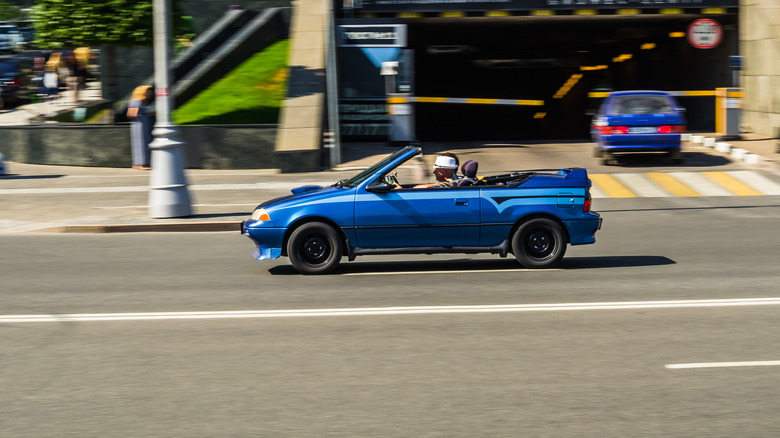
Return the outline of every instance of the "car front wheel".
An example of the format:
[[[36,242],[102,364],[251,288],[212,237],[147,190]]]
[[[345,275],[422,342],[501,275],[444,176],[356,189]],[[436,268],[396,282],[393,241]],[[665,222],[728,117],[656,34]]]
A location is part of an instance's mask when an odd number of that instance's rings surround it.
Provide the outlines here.
[[[566,249],[566,243],[562,226],[556,221],[546,218],[536,218],[523,223],[516,231],[512,237],[512,250],[517,260],[526,268],[548,268],[557,265],[564,256]]]
[[[287,252],[293,266],[302,274],[325,274],[334,270],[339,263],[343,252],[343,242],[337,231],[332,227],[319,221],[305,224],[294,230],[289,239],[287,247]]]

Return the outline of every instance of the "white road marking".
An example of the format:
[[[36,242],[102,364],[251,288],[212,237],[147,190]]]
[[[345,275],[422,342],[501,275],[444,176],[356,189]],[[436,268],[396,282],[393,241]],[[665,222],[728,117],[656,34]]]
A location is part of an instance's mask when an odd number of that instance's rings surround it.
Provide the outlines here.
[[[603,191],[594,184],[594,185],[591,186],[590,190],[592,198],[596,199],[597,198],[609,198],[609,196]]]
[[[739,362],[730,362],[708,363],[694,363],[672,364],[665,365],[665,368],[670,369],[685,369],[708,368],[740,367],[769,366],[780,366],[780,360],[774,360],[770,361],[761,361]]]
[[[610,310],[620,310],[666,308],[693,308],[780,305],[780,296],[769,298],[700,300],[617,302],[543,304],[517,305],[428,306],[404,307],[309,309],[269,310],[181,312],[70,314],[0,315],[0,323],[74,322],[172,320],[274,318],[342,316],[367,316],[390,315],[490,313],[569,311]]]
[[[248,207],[254,207],[258,205],[256,201],[255,203],[243,204],[245,203],[214,204],[194,204],[193,207]],[[114,209],[143,209],[148,208],[148,205],[137,205],[133,206],[97,206],[92,208],[109,210]]]
[[[614,174],[613,176],[635,193],[641,197],[670,197],[670,194],[648,179],[643,174],[635,173],[628,174]]]
[[[114,187],[82,187],[58,188],[0,189],[0,195],[18,195],[41,194],[96,193],[148,192],[149,186],[116,186]],[[316,185],[327,186],[335,182],[325,182],[259,183],[237,184],[215,184],[193,185],[188,186],[189,190],[198,191],[242,190],[289,190],[298,187],[309,185]]]
[[[780,185],[758,173],[751,171],[731,171],[726,173],[732,176],[751,187],[767,195],[780,195]]]
[[[424,274],[428,275],[433,274],[473,273],[491,273],[514,272],[540,272],[559,271],[562,269],[527,269],[520,268],[516,269],[495,269],[473,270],[450,270],[428,271],[400,271],[378,272],[367,272],[345,273],[340,275],[347,276],[364,276],[387,275],[413,275]]]
[[[688,186],[705,196],[733,196],[735,194],[715,183],[701,173],[695,172],[674,172],[670,174]]]

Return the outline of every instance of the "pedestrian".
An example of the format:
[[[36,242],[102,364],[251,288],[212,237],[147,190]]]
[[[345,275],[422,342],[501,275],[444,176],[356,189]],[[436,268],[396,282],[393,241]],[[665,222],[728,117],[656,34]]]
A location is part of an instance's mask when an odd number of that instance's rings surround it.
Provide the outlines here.
[[[154,93],[151,86],[145,85],[135,88],[128,104],[127,116],[131,123],[131,146],[133,169],[149,170],[151,161],[151,152],[149,146],[152,140],[152,132],[154,115],[150,108],[154,98]]]
[[[54,52],[49,57],[45,65],[45,70],[43,80],[43,84],[47,91],[46,96],[48,100],[54,100],[59,98],[59,80],[58,73],[61,60],[61,54],[58,52]]]

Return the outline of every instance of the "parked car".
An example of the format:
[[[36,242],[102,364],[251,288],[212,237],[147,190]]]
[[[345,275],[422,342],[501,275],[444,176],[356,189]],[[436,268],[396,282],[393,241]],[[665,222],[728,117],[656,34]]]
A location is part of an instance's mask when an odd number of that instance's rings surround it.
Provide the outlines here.
[[[0,25],[0,51],[5,51],[10,52],[22,50],[24,47],[24,37],[15,25]]]
[[[6,59],[0,59],[0,109],[4,109],[8,102],[23,102],[30,100],[30,93],[34,92],[35,86],[33,83],[32,63],[29,59],[23,58],[10,58]]]
[[[504,257],[510,252],[526,268],[545,268],[555,266],[564,256],[567,245],[592,244],[603,219],[591,210],[590,180],[584,168],[569,168],[553,173],[524,171],[474,178],[469,185],[439,188],[414,188],[415,184],[398,184],[394,172],[401,164],[422,153],[420,147],[406,146],[353,177],[326,187],[306,186],[293,189],[291,195],[261,203],[253,212],[251,218],[241,223],[241,233],[251,239],[257,248],[254,254],[257,261],[287,256],[298,271],[305,274],[321,274],[333,271],[345,255],[351,262],[356,256],[369,254],[494,253]]]
[[[611,93],[604,101],[594,118],[591,128],[591,133],[595,143],[594,156],[601,159],[604,165],[617,154],[636,152],[665,152],[674,163],[682,162],[681,145],[681,134],[686,132],[687,126],[685,111],[671,94],[663,91],[621,91]]]

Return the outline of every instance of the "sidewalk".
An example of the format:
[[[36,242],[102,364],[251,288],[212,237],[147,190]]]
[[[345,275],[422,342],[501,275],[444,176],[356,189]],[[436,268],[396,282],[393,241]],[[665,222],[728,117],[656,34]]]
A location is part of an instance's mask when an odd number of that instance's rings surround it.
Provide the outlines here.
[[[150,172],[130,169],[39,165],[6,162],[6,175],[0,176],[0,233],[39,232],[88,232],[93,233],[158,231],[238,231],[238,223],[249,216],[256,205],[263,201],[288,194],[290,189],[307,184],[327,185],[352,176],[397,149],[381,143],[350,143],[342,146],[342,163],[332,170],[310,173],[284,174],[271,170],[216,170],[190,169],[186,171],[193,215],[185,218],[153,219],[148,217],[149,180]],[[421,161],[407,163],[399,176],[411,181],[428,175],[436,153],[449,150],[458,154],[462,162],[471,158],[479,161],[481,169],[490,171],[545,168],[551,165],[592,167],[595,162],[585,142],[554,143],[534,142],[461,142],[433,143],[423,143],[424,156]],[[690,153],[725,157],[735,165],[758,168],[780,175],[780,156],[777,139],[748,135],[737,141],[720,142],[711,134],[687,134],[683,150]],[[70,92],[65,90],[58,103],[47,102],[29,104],[10,110],[0,111],[0,125],[27,125],[35,115],[62,112],[73,108]],[[91,82],[80,94],[80,99],[86,101],[100,100],[99,82]]]
[[[19,105],[19,107],[0,110],[0,125],[12,126],[25,125],[29,125],[34,118],[38,116],[53,116],[82,106],[86,103],[95,102],[102,100],[101,87],[100,82],[92,81],[87,83],[83,89],[79,90],[78,94],[79,104],[74,103],[73,91],[67,90],[60,93],[60,97],[56,100]]]

